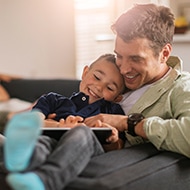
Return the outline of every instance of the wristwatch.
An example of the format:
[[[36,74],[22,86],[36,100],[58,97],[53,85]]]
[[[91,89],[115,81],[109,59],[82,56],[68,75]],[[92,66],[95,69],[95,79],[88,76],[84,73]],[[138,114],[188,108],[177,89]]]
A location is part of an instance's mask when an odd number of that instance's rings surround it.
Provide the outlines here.
[[[135,136],[137,136],[135,132],[135,127],[137,124],[138,123],[144,119],[144,116],[140,113],[132,113],[128,115],[127,123],[128,127],[128,131],[127,131],[130,135]]]

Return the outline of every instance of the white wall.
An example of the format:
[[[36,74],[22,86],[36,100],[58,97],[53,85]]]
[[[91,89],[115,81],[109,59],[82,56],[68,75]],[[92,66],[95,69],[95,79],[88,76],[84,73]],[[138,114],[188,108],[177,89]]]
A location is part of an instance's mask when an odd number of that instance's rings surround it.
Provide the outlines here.
[[[172,54],[173,55],[179,56],[182,59],[183,63],[183,69],[190,72],[190,66],[189,62],[190,58],[189,51],[190,53],[190,31],[189,31],[185,34],[178,34],[174,35],[174,40]],[[171,7],[173,12],[174,12],[175,17],[181,16],[180,15],[182,12],[186,17],[190,25],[190,0],[182,0],[178,1],[174,0],[170,0],[170,7]]]
[[[75,63],[76,63],[74,19],[74,0],[0,0],[0,73],[4,73],[20,75],[25,77],[42,78],[76,78],[76,68]],[[118,12],[132,6],[135,3],[162,2],[160,1],[167,2],[163,0],[118,0],[114,2],[121,2],[116,5]],[[176,13],[178,8],[179,2],[175,0],[167,0]],[[187,55],[184,49],[188,50],[190,49],[183,46],[179,48],[181,49],[181,56],[184,61]],[[190,0],[181,0],[180,4],[190,2]],[[173,54],[178,53],[178,49],[174,48]],[[189,66],[184,67],[190,70]],[[184,59],[184,54],[186,55]],[[185,61],[187,65],[187,61]]]
[[[4,73],[20,75],[25,77],[42,78],[75,78],[75,54],[74,13],[73,0],[0,0],[0,69],[0,73]]]

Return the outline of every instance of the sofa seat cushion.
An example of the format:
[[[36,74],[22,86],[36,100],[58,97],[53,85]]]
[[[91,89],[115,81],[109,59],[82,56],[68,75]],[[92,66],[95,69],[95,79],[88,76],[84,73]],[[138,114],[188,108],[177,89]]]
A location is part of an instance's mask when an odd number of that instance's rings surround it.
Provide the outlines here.
[[[67,186],[66,190],[133,190],[161,190],[159,189],[166,190],[171,189],[175,190],[188,189],[190,188],[190,164],[189,159],[181,155],[169,152],[161,151],[157,151],[153,145],[149,144],[143,144],[145,145],[140,145],[123,150],[110,152],[100,156],[93,158],[81,175],[74,180]]]

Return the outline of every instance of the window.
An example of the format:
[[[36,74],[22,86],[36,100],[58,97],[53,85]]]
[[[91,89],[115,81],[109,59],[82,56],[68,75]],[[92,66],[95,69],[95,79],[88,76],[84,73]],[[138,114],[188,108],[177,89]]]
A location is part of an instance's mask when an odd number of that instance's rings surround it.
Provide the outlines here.
[[[75,6],[75,15],[76,49],[76,77],[80,79],[82,72],[84,66],[90,64],[91,62],[102,54],[107,53],[113,53],[114,47],[114,40],[115,36],[111,30],[111,25],[118,16],[123,12],[130,8],[136,3],[147,3],[161,1],[168,2],[163,0],[74,0]]]
[[[81,78],[82,71],[84,66],[90,64],[91,62],[102,54],[107,53],[112,53],[114,46],[113,34],[110,27],[112,23],[116,17],[115,4],[115,0],[75,0],[75,15],[76,37],[76,58],[77,62],[76,67],[76,74],[77,78]]]

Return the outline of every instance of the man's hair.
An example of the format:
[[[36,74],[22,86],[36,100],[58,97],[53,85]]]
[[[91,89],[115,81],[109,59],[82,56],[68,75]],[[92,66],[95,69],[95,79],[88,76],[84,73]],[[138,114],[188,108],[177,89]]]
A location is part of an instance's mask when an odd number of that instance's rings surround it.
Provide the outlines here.
[[[112,29],[124,42],[128,42],[134,39],[139,38],[145,38],[149,40],[150,42],[150,46],[153,50],[155,55],[159,55],[158,54],[161,50],[167,43],[172,44],[174,31],[174,16],[170,9],[167,7],[162,6],[158,6],[154,4],[138,4],[120,16],[111,27],[112,27]]]

